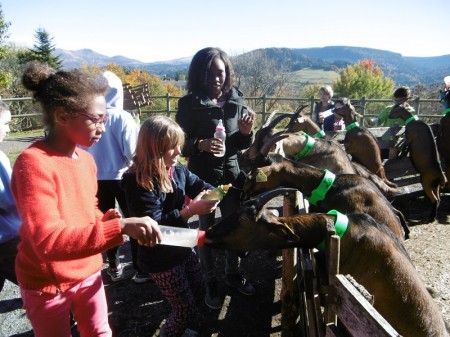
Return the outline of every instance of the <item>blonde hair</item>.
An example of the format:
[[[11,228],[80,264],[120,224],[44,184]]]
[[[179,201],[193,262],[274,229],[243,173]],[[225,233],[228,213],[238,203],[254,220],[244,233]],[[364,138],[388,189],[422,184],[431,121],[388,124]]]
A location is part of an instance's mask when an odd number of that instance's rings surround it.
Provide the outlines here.
[[[150,191],[155,190],[155,184],[159,185],[162,192],[167,193],[173,192],[172,182],[167,170],[163,157],[166,152],[178,146],[182,147],[184,145],[185,135],[182,129],[176,122],[165,116],[153,116],[144,121],[140,129],[133,163],[129,171],[136,173],[136,178],[138,185]]]
[[[323,86],[319,89],[319,93],[321,91],[326,94],[330,96],[330,98],[332,98],[334,94],[332,87],[329,85],[325,85]]]

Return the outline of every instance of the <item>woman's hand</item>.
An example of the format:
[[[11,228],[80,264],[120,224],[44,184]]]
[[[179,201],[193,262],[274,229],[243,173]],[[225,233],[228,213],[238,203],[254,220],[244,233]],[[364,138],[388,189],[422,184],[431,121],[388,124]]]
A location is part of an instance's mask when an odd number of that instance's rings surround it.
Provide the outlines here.
[[[198,144],[198,147],[199,151],[204,151],[209,152],[215,154],[220,154],[223,148],[222,140],[218,138],[209,138],[211,139],[200,140]]]
[[[254,121],[254,113],[253,111],[249,111],[249,113],[245,114],[239,119],[238,124],[239,130],[242,135],[248,135],[252,132]]]
[[[147,217],[132,217],[119,220],[123,233],[137,240],[139,244],[146,246],[154,246],[161,241],[162,238],[158,223],[150,217],[146,216]]]
[[[117,218],[121,218],[122,216],[118,210],[116,209],[110,209],[105,213],[104,214],[101,220],[102,221],[106,221],[111,220]]]
[[[194,199],[193,198],[189,204],[189,208],[190,208],[193,214],[199,214],[199,215],[212,213],[216,208],[220,200],[205,200],[201,199],[202,197],[206,192],[207,191],[201,191]]]

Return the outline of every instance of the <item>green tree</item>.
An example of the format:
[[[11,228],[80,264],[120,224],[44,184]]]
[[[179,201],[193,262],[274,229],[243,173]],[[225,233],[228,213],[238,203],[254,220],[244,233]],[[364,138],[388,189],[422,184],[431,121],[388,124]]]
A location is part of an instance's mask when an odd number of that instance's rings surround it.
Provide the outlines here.
[[[37,28],[35,35],[36,40],[37,40],[32,49],[29,49],[30,53],[29,57],[29,61],[34,60],[47,63],[53,68],[58,69],[62,67],[62,61],[59,56],[54,56],[53,53],[56,47],[52,43],[53,38],[49,36],[51,35],[43,28]]]
[[[376,66],[374,61],[365,59],[360,61],[355,64],[339,70],[340,78],[333,82],[333,88],[336,93],[335,96],[338,97],[359,98],[363,97],[370,98],[387,98],[391,96],[394,89],[395,83],[391,78],[385,77],[383,71],[377,66]]]

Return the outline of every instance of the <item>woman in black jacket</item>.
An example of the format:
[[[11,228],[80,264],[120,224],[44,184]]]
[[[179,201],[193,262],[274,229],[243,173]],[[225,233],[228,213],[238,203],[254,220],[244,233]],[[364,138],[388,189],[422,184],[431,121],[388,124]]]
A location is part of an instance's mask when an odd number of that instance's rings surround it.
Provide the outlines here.
[[[248,148],[252,141],[252,131],[254,119],[254,114],[246,105],[243,94],[233,86],[235,78],[232,64],[227,54],[219,48],[204,48],[196,53],[190,65],[187,84],[188,94],[180,99],[176,116],[176,120],[186,133],[186,141],[183,150],[183,156],[188,157],[188,169],[203,180],[215,186],[234,182],[240,171],[237,156],[238,151]],[[215,273],[213,251],[208,247],[201,247],[199,251],[207,291],[205,301],[210,308],[221,309],[221,300],[218,293],[217,280]],[[240,292],[247,295],[255,294],[255,288],[241,276],[238,267],[239,261],[237,253],[226,251],[226,278],[227,284],[235,288]],[[225,147],[226,151],[223,157],[214,156],[222,150],[221,140],[213,136],[220,119],[223,121],[226,134]],[[206,229],[215,223],[215,213],[199,216],[200,229]],[[233,211],[229,205],[218,204],[223,218]]]

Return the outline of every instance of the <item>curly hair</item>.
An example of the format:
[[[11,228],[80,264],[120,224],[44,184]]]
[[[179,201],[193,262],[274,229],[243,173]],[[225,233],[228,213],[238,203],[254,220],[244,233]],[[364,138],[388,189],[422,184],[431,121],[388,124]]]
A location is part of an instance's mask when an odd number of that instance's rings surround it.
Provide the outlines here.
[[[214,59],[218,57],[223,61],[225,65],[226,77],[223,89],[225,95],[230,92],[235,82],[235,75],[232,63],[228,55],[224,51],[219,48],[212,47],[208,47],[198,51],[194,56],[191,62],[188,73],[188,77],[186,86],[188,93],[192,93],[195,90],[200,90],[205,91],[208,72]]]
[[[25,88],[33,92],[33,98],[40,103],[44,117],[44,123],[48,126],[53,126],[54,122],[54,111],[58,108],[62,108],[66,111],[73,114],[87,109],[93,97],[101,95],[105,95],[109,87],[106,79],[99,77],[95,77],[77,70],[63,71],[56,71],[47,64],[38,62],[31,62],[26,68],[22,77],[22,83]]]

